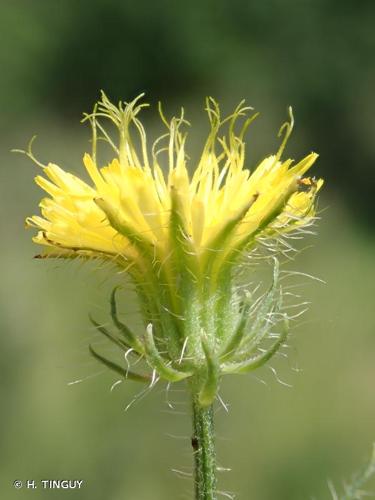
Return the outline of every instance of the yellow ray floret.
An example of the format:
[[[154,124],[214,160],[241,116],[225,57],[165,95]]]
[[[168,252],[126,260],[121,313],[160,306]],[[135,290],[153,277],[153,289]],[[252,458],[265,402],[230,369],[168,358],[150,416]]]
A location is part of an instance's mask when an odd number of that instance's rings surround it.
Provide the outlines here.
[[[185,241],[199,265],[204,265],[210,253],[218,250],[247,249],[261,236],[274,236],[308,224],[314,217],[314,199],[323,182],[303,177],[318,157],[312,152],[296,164],[291,160],[281,160],[281,154],[292,127],[292,121],[284,126],[285,137],[278,153],[266,158],[252,171],[245,167],[245,145],[243,136],[254,115],[247,119],[239,132],[235,132],[236,121],[250,110],[240,104],[231,116],[221,120],[219,106],[211,99],[207,99],[207,110],[211,125],[211,129],[195,172],[189,175],[185,150],[186,135],[181,131],[186,122],[183,115],[168,122],[161,111],[162,118],[169,131],[154,143],[150,162],[144,129],[137,116],[143,105],[138,104],[139,98],[128,104],[115,107],[104,95],[92,115],[87,116],[93,127],[93,153],[84,155],[83,162],[91,181],[89,184],[51,163],[44,167],[44,176],[36,176],[36,183],[50,196],[40,201],[41,215],[27,218],[27,224],[40,230],[33,241],[45,246],[44,254],[60,257],[79,256],[113,258],[123,262],[141,262],[147,253],[162,263],[173,250],[173,240]],[[99,168],[96,159],[96,139],[97,129],[113,148],[117,156],[106,166]],[[119,129],[119,146],[112,141],[101,123],[102,118],[111,120]],[[178,216],[180,235],[171,235],[171,218],[174,212]],[[132,138],[134,130],[139,134],[140,148],[135,147]],[[223,125],[228,127],[228,137],[217,136]],[[165,166],[160,158],[164,152],[166,157]],[[168,142],[165,146],[160,145],[163,140]]]

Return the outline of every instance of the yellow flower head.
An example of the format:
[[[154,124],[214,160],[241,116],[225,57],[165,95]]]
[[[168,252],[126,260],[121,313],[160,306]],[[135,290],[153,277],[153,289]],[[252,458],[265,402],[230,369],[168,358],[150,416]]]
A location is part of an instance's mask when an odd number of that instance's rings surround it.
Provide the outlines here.
[[[190,173],[187,165],[185,121],[184,112],[168,121],[159,107],[160,115],[167,130],[148,151],[145,130],[138,116],[145,104],[139,104],[141,96],[129,103],[120,103],[116,108],[103,93],[102,98],[87,119],[91,122],[93,133],[93,152],[84,155],[83,162],[91,181],[87,182],[51,163],[44,167],[44,175],[36,176],[36,183],[49,194],[40,202],[41,216],[28,217],[27,224],[40,230],[33,240],[44,246],[43,256],[62,257],[98,257],[111,260],[126,269],[132,277],[143,306],[147,332],[144,343],[132,336],[127,338],[127,344],[141,354],[148,353],[153,367],[166,378],[173,380],[192,373],[194,363],[186,361],[186,367],[172,368],[183,351],[191,357],[210,359],[217,351],[227,363],[222,371],[232,371],[227,362],[232,348],[239,354],[232,362],[243,360],[240,341],[234,347],[235,321],[242,309],[233,300],[233,270],[241,257],[261,241],[278,238],[282,235],[310,224],[315,217],[314,200],[323,180],[303,177],[318,157],[313,152],[298,162],[280,159],[293,125],[293,116],[279,131],[283,138],[278,153],[267,157],[253,170],[246,168],[244,134],[256,115],[249,115],[250,109],[241,103],[230,116],[222,118],[218,104],[210,97],[206,102],[210,131],[195,171]],[[115,158],[106,166],[98,167],[96,155],[97,135],[108,142],[115,152]],[[109,120],[119,131],[119,141],[113,141],[103,125],[103,120]],[[168,368],[155,350],[159,346],[168,352]]]
[[[265,158],[252,172],[245,167],[245,146],[243,135],[255,115],[246,120],[239,133],[235,132],[236,121],[251,109],[239,105],[231,116],[221,120],[219,107],[213,99],[207,99],[207,110],[211,125],[211,130],[195,172],[189,177],[185,148],[186,136],[180,129],[187,123],[182,114],[180,118],[174,118],[169,122],[160,113],[169,132],[154,143],[150,161],[147,149],[146,134],[137,114],[146,104],[138,104],[139,97],[126,106],[114,107],[103,94],[102,100],[93,115],[89,116],[96,130],[99,125],[116,152],[116,158],[101,169],[96,164],[96,133],[94,137],[94,153],[84,155],[83,162],[92,182],[88,184],[72,174],[51,163],[43,169],[45,176],[36,176],[36,183],[50,195],[40,203],[42,215],[28,218],[26,223],[41,230],[33,240],[45,246],[45,255],[100,257],[115,259],[124,264],[142,258],[143,250],[149,248],[160,262],[166,259],[173,246],[171,231],[171,218],[176,215],[181,221],[181,238],[185,239],[198,264],[202,266],[215,249],[228,250],[239,246],[250,248],[262,234],[276,234],[308,223],[314,215],[313,205],[314,197],[322,182],[301,178],[318,157],[314,152],[295,164],[290,160],[281,161],[282,146],[277,154]],[[99,117],[106,117],[118,127],[120,135],[119,146],[115,145],[98,122]],[[163,172],[160,157],[164,150],[167,154],[167,173]],[[219,131],[226,122],[229,126],[229,137],[219,137]],[[139,134],[140,145],[139,152],[133,143],[132,128]],[[288,137],[292,125],[288,123],[284,126]],[[160,144],[163,140],[167,142],[163,148]]]

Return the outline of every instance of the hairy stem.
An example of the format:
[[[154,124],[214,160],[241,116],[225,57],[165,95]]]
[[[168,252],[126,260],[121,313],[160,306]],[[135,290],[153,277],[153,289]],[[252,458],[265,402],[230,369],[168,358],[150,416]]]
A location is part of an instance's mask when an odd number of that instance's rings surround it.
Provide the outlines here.
[[[193,428],[192,445],[193,449],[195,470],[194,469],[195,491],[195,500],[216,500],[216,461],[214,437],[214,416],[213,405],[202,407],[199,401],[198,395],[193,389],[192,398],[193,420]]]

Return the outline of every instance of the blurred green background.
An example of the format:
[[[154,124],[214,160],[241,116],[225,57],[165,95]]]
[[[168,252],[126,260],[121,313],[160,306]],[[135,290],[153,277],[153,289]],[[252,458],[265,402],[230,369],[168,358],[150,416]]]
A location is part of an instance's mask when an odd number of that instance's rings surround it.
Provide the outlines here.
[[[106,0],[2,0],[0,8],[1,202],[2,226],[0,308],[1,347],[0,494],[5,499],[44,498],[156,500],[191,498],[191,480],[172,471],[189,472],[191,467],[189,406],[180,391],[168,394],[175,408],[169,409],[165,388],[161,386],[124,412],[140,388],[132,382],[110,389],[116,378],[100,368],[87,352],[88,342],[102,343],[87,321],[89,311],[106,322],[109,291],[124,278],[110,273],[104,266],[32,260],[38,250],[23,229],[25,216],[36,213],[41,193],[32,180],[38,169],[24,157],[10,153],[11,148],[24,147],[32,135],[38,134],[34,152],[44,161],[51,160],[72,171],[82,173],[81,156],[88,148],[89,130],[79,123],[83,111],[89,111],[102,88],[114,99],[130,99],[144,90],[153,107],[144,113],[146,122],[156,136],[156,102],[161,99],[169,116],[184,105],[192,126],[192,158],[208,129],[203,108],[205,95],[215,96],[227,112],[243,98],[262,113],[248,135],[248,167],[277,148],[276,132],[285,118],[287,105],[293,105],[297,125],[286,152],[294,158],[313,150],[321,154],[315,173],[328,179],[319,203],[322,213],[317,237],[304,240],[307,247],[292,267],[323,278],[326,285],[300,278],[300,291],[313,305],[295,327],[288,358],[274,362],[279,378],[293,387],[282,386],[267,367],[252,377],[232,377],[223,382],[221,396],[230,407],[229,414],[217,406],[218,463],[233,470],[220,474],[220,489],[237,493],[239,499],[274,500],[330,499],[327,480],[339,487],[364,461],[375,438],[375,331],[374,303],[375,289],[373,206],[375,151],[375,67],[374,0],[291,0],[158,2]],[[84,479],[81,491],[13,489],[14,479]],[[138,328],[137,305],[131,295],[123,294],[123,313]]]

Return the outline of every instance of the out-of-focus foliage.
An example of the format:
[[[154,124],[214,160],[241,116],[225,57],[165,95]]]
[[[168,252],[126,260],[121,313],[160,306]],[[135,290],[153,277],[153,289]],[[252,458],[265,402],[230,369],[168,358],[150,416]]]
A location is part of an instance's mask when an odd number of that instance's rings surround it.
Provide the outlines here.
[[[375,47],[375,3],[371,0],[286,0],[269,0],[253,2],[242,0],[192,0],[188,2],[133,0],[121,2],[117,0],[4,1],[1,10],[1,36],[0,53],[2,73],[1,105],[3,113],[12,115],[55,110],[62,114],[77,117],[77,110],[89,110],[98,95],[98,89],[103,88],[114,98],[130,98],[144,90],[154,102],[160,98],[185,103],[192,98],[202,101],[206,94],[233,101],[245,97],[259,109],[270,108],[278,112],[290,104],[295,107],[298,123],[311,144],[321,154],[324,165],[324,176],[336,187],[345,191],[355,217],[371,220],[369,207],[375,185],[374,167],[375,159],[375,106],[373,96],[375,85],[375,66],[373,62]]]

